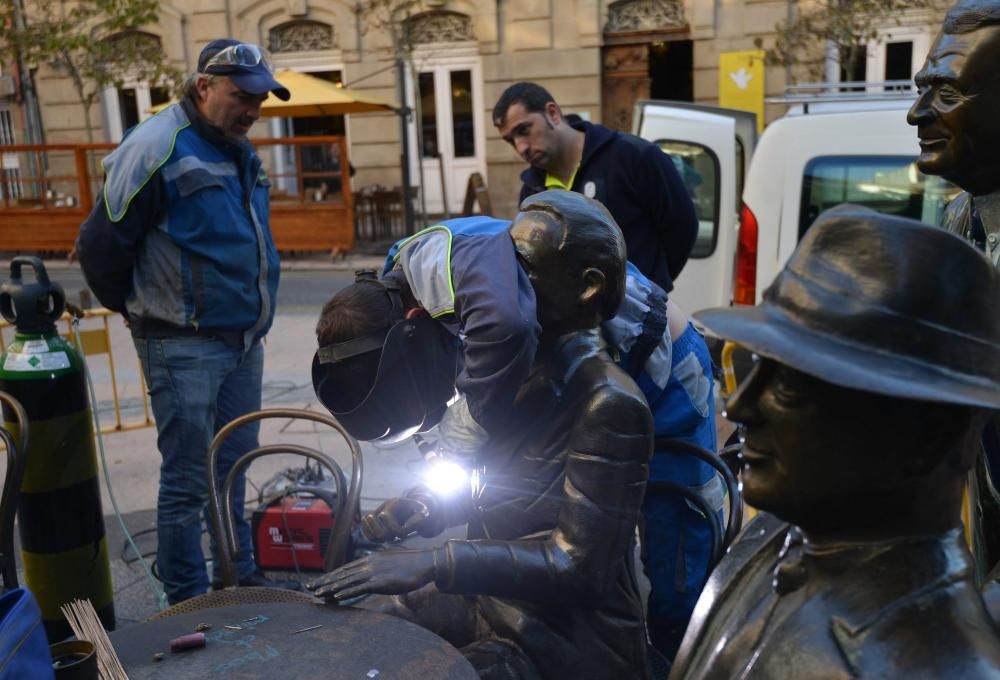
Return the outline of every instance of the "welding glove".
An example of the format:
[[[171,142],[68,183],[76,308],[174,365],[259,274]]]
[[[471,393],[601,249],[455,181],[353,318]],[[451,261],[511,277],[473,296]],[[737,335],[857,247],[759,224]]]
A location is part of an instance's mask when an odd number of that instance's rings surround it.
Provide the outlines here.
[[[472,463],[478,450],[487,442],[489,436],[486,430],[476,422],[469,410],[466,397],[462,397],[450,405],[445,412],[438,426],[438,438],[437,445],[440,452],[447,458],[453,458],[461,462]]]
[[[418,487],[407,492],[402,496],[385,501],[374,511],[362,517],[361,526],[363,534],[370,540],[382,543],[405,537],[415,532],[427,538],[435,536],[444,529],[439,520],[433,516],[436,503],[432,495]]]

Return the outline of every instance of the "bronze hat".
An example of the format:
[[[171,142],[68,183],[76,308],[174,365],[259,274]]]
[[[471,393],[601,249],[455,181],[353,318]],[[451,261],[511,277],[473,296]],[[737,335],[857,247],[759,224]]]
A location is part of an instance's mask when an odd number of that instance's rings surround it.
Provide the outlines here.
[[[1000,274],[980,252],[953,233],[912,220],[880,214],[858,206],[842,205],[820,214],[758,306],[708,309],[694,316],[713,332],[759,354],[836,385],[889,396],[1000,409]]]

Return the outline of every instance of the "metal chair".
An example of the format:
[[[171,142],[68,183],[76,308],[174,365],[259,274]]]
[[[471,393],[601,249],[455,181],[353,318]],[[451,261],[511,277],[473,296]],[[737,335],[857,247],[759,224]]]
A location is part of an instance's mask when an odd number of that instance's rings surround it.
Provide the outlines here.
[[[2,577],[2,593],[18,588],[16,565],[14,551],[14,523],[19,500],[20,486],[24,469],[24,456],[27,450],[29,441],[29,422],[27,414],[22,405],[8,393],[0,391],[0,405],[6,406],[13,414],[18,426],[18,435],[16,443],[14,436],[5,428],[0,425],[0,437],[6,448],[6,474],[0,504],[0,577]]]
[[[724,525],[715,511],[703,497],[691,488],[671,481],[648,481],[647,486],[647,495],[656,493],[679,495],[695,507],[708,524],[711,534],[712,546],[711,557],[702,583],[706,582],[711,572],[740,531],[743,520],[743,508],[742,495],[736,478],[729,466],[718,454],[685,441],[665,437],[655,439],[654,448],[658,455],[691,455],[710,465],[723,480],[727,488],[730,505],[727,520]],[[667,680],[672,662],[651,644],[647,644],[647,653],[651,676],[656,680]]]
[[[654,445],[654,450],[660,452],[667,452],[676,455],[682,452],[686,454],[695,456],[712,467],[722,478],[726,486],[730,501],[728,517],[721,539],[721,551],[715,561],[716,562],[735,539],[742,527],[743,519],[743,507],[742,496],[739,484],[731,468],[723,459],[721,455],[685,441],[669,438],[656,438]]]
[[[743,509],[742,496],[739,485],[730,468],[718,454],[685,441],[663,437],[655,439],[654,448],[658,455],[691,455],[708,464],[721,476],[727,488],[730,502],[728,517],[724,526],[706,500],[690,488],[674,482],[666,481],[648,481],[647,486],[647,493],[662,493],[679,495],[696,507],[708,524],[712,537],[712,557],[709,564],[708,573],[718,563],[741,529],[743,518]]]
[[[361,450],[356,440],[332,417],[300,409],[267,409],[247,414],[231,421],[217,433],[207,452],[207,468],[210,516],[217,541],[223,588],[187,600],[149,617],[150,621],[199,610],[249,603],[301,602],[312,603],[321,601],[307,593],[267,587],[238,587],[238,576],[235,564],[240,548],[232,513],[231,493],[233,484],[241,471],[257,458],[282,453],[298,454],[319,462],[333,472],[337,493],[334,525],[325,557],[324,570],[331,571],[347,561],[351,524],[359,507],[363,466]],[[324,453],[299,445],[271,445],[259,447],[244,454],[234,463],[223,485],[221,496],[215,482],[217,474],[217,454],[224,440],[237,428],[248,423],[269,418],[309,420],[327,425],[342,435],[348,443],[352,456],[352,477],[345,493],[344,474],[336,462]]]

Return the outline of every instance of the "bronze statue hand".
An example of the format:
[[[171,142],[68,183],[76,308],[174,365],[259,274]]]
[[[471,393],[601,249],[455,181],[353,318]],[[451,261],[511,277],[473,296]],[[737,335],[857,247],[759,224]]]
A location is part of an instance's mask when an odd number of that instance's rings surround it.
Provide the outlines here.
[[[430,517],[430,510],[427,504],[418,498],[399,497],[385,501],[374,511],[364,516],[361,523],[363,534],[370,540],[383,543],[399,538],[403,538],[420,529],[422,523]]]
[[[434,550],[395,550],[374,553],[345,565],[308,583],[306,587],[320,597],[342,601],[367,594],[401,594],[416,590],[431,582],[435,576],[435,561]]]

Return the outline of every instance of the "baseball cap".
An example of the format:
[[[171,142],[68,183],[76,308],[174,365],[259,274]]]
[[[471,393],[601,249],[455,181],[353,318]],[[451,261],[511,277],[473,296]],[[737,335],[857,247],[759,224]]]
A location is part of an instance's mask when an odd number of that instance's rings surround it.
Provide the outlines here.
[[[290,97],[290,91],[274,78],[273,71],[267,51],[255,45],[230,39],[218,39],[210,42],[203,49],[198,60],[198,73],[225,75],[240,89],[251,94],[257,95],[273,92],[280,100],[287,101]]]

